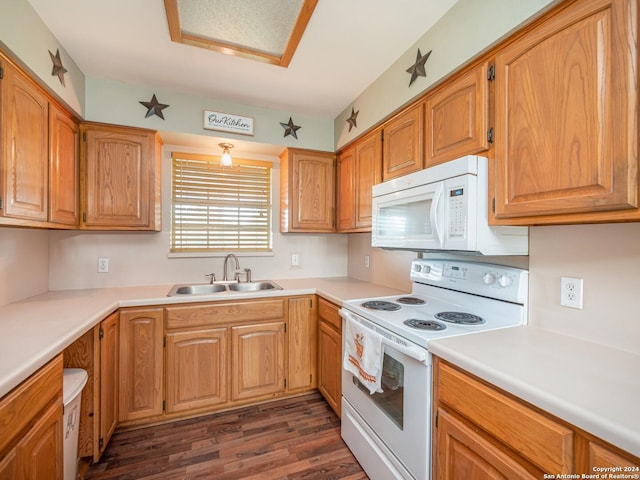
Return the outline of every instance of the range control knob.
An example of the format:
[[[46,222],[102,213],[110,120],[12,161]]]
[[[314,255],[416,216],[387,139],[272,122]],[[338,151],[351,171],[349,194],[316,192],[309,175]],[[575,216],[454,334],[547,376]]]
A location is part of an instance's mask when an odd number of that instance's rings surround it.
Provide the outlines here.
[[[427,274],[431,272],[431,266],[427,265],[423,265],[422,268],[422,272]]]
[[[501,275],[498,279],[498,283],[500,286],[501,287],[507,287],[512,284],[512,279],[506,275]]]
[[[482,278],[484,284],[489,285],[493,284],[494,283],[496,279],[495,274],[491,273],[485,273]]]

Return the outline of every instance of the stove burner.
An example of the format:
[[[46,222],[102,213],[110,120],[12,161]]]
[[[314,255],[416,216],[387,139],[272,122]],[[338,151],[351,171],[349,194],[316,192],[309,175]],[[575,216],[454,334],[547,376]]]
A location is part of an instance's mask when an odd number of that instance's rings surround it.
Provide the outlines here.
[[[413,305],[421,305],[426,303],[425,301],[419,298],[415,297],[401,297],[395,300],[397,301],[397,302],[402,304]]]
[[[444,321],[459,324],[472,325],[482,324],[486,322],[480,317],[473,314],[460,312],[441,312],[436,314],[435,313],[435,318]]]
[[[362,303],[362,307],[374,310],[393,311],[400,310],[401,306],[391,302],[385,301],[372,300]]]
[[[410,319],[405,321],[404,320],[404,324],[413,328],[432,331],[438,331],[446,329],[446,327],[443,323],[431,320]]]

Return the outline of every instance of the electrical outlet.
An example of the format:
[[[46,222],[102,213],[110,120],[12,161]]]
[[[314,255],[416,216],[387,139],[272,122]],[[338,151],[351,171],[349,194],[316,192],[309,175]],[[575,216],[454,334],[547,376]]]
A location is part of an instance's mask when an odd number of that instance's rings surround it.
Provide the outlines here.
[[[298,253],[292,253],[291,256],[291,267],[300,267],[300,254]]]
[[[369,255],[365,255],[364,258],[364,268],[366,269],[370,268],[370,257]]]
[[[583,309],[583,279],[566,277],[561,277],[561,305],[572,308],[579,309]]]
[[[98,273],[108,273],[109,271],[109,258],[99,258],[98,261]]]

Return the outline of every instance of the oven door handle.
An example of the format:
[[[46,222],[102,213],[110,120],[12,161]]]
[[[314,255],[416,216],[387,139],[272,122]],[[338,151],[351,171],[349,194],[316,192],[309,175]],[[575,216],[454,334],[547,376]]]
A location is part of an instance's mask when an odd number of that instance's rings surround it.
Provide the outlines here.
[[[397,343],[390,339],[386,339],[383,335],[382,340],[382,344],[390,347],[425,365],[429,365],[429,358],[428,352],[418,347],[406,346]]]

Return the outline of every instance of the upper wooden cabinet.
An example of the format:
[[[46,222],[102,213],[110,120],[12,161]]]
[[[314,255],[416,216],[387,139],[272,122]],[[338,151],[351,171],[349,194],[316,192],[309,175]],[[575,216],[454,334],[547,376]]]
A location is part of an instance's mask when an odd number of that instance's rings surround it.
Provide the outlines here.
[[[283,151],[280,155],[280,194],[281,222],[280,229],[282,233],[295,232],[334,232],[335,198],[335,155],[331,153],[290,148]]]
[[[2,173],[1,211],[3,216],[30,220],[47,221],[48,210],[48,121],[49,104],[46,95],[28,76],[0,57],[4,73],[1,82],[1,117],[2,133],[0,137],[2,144]]]
[[[382,125],[383,133],[382,177],[383,181],[423,169],[424,165],[424,144],[423,140],[424,124],[424,102],[419,102],[391,119]]]
[[[371,230],[372,205],[372,187],[381,181],[382,157],[382,150],[381,129],[376,129],[341,153],[338,159],[337,173],[338,187],[338,203],[337,230],[343,232],[363,232]]]
[[[488,149],[489,81],[487,77],[488,64],[484,62],[461,76],[456,76],[427,96],[425,107],[425,167],[445,162],[462,156],[484,152]]]
[[[82,142],[81,155],[82,218],[80,224],[82,229],[105,230],[160,230],[161,226],[160,211],[161,207],[160,174],[161,149],[159,137],[155,131],[135,128],[110,125],[83,123],[81,127]]]
[[[78,125],[75,119],[50,98],[47,93],[26,74],[0,54],[0,67],[4,71],[0,83],[0,211],[1,223],[28,226],[58,228],[78,227]]]
[[[498,51],[495,57],[495,217],[512,224],[568,223],[640,218],[638,207],[638,97],[637,2],[630,0],[583,0],[564,4],[553,14],[536,23]],[[615,214],[598,212],[619,210]]]
[[[77,122],[66,112],[54,104],[50,104],[49,113],[49,222],[58,223],[76,227],[79,221],[79,189],[78,185],[79,179],[79,127]]]

